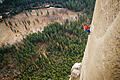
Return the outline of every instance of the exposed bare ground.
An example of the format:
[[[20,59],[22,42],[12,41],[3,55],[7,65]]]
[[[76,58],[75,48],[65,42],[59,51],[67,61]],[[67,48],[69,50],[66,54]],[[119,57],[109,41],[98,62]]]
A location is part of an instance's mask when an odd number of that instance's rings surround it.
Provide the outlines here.
[[[40,47],[37,52],[40,52],[41,51],[44,56],[47,57],[47,54],[45,53],[46,47],[48,47],[49,44],[47,43],[39,43]]]
[[[71,11],[67,9],[61,8],[50,8],[46,9],[33,10],[30,12],[23,12],[17,15],[10,19],[11,18],[9,18],[5,20],[8,25],[7,27],[4,22],[0,23],[0,46],[3,45],[11,44],[16,43],[17,43],[22,40],[22,38],[31,33],[37,32],[38,31],[42,31],[47,24],[55,22],[60,22],[61,24],[65,22],[66,19],[72,20],[76,20],[77,18],[77,13]],[[10,25],[8,23],[9,20],[12,24],[12,30],[10,29]],[[49,15],[47,15],[47,12],[49,12]],[[26,25],[27,29],[25,27]]]

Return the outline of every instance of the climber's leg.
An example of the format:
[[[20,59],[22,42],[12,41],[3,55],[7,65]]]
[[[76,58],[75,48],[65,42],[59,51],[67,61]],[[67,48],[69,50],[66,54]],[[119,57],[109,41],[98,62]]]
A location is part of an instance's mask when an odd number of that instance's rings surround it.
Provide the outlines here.
[[[88,32],[88,36],[90,33],[90,29],[86,30],[84,30],[84,31]]]
[[[87,30],[89,36],[90,33],[90,29]]]
[[[87,32],[89,31],[87,30],[83,30]]]

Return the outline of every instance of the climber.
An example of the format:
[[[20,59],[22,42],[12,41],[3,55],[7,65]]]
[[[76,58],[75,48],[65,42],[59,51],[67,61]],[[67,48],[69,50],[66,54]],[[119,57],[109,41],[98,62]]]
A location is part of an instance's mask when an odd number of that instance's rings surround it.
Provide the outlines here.
[[[84,31],[88,32],[88,36],[90,33],[90,26],[86,25],[88,26],[84,26]]]

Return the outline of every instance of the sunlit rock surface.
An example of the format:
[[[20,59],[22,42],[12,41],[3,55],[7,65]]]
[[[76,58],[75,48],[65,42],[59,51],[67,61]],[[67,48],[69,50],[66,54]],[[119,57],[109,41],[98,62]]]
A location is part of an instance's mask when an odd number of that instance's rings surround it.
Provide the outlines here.
[[[76,63],[72,66],[71,73],[70,80],[79,80],[80,76],[81,71],[80,73],[80,71],[82,66],[82,63]]]
[[[93,19],[91,25],[91,32],[89,36],[85,51],[84,56],[82,62],[82,67],[80,71],[80,75],[79,80],[116,80],[120,80],[120,0],[96,0],[95,10],[93,15]],[[73,80],[77,80],[79,79],[74,78]]]

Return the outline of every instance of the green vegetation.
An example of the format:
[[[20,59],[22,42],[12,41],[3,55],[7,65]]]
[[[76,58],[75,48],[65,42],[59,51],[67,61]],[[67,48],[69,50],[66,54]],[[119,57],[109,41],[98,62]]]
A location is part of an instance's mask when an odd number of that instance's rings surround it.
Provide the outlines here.
[[[6,68],[6,69],[2,71],[0,73],[11,79],[17,79],[30,80],[28,79],[35,80],[45,80],[49,79],[56,80],[67,80],[69,79],[68,75],[70,75],[70,71],[73,64],[77,62],[81,62],[85,48],[85,47],[87,40],[87,33],[84,32],[81,24],[84,22],[86,22],[87,18],[86,16],[80,16],[80,19],[77,21],[71,22],[67,22],[66,25],[62,25],[56,22],[45,27],[43,32],[34,33],[29,35],[25,38],[23,40],[21,43],[18,43],[9,47],[4,47],[0,48],[0,64],[0,69],[2,69],[7,65],[12,65],[7,67]],[[15,75],[13,77],[13,74],[17,74]],[[46,56],[44,55],[45,53],[46,55]]]
[[[8,23],[11,27],[12,25],[11,21],[8,21]]]
[[[55,15],[55,12],[53,10],[52,15]]]
[[[35,21],[38,23],[39,23],[39,21],[36,17]]]
[[[32,14],[33,13],[29,12],[30,16],[32,16]]]
[[[85,47],[87,40],[87,34],[83,29],[82,23],[86,24],[90,24],[94,7],[95,0],[4,0],[2,4],[0,2],[0,14],[2,15],[3,19],[8,17],[9,16],[13,16],[23,11],[25,11],[25,15],[27,16],[32,15],[31,13],[31,9],[46,8],[42,6],[44,5],[42,4],[49,3],[56,6],[54,7],[61,7],[70,9],[74,11],[80,11],[87,14],[87,17],[86,15],[80,16],[79,14],[79,18],[78,21],[76,21],[72,22],[67,19],[65,23],[66,24],[61,25],[61,24],[56,22],[45,27],[43,33],[39,32],[35,33],[29,35],[25,38],[19,43],[17,42],[13,45],[4,46],[0,48],[0,68],[1,72],[0,77],[6,77],[10,79],[11,80],[17,79],[18,80],[46,80],[50,79],[55,80],[67,80],[69,79],[68,75],[70,75],[70,71],[73,64],[77,62],[81,62],[85,48]],[[10,21],[6,22],[4,20],[5,26],[9,25],[12,31],[16,32],[13,27],[13,30],[12,28],[12,24]],[[31,23],[30,20],[25,21],[24,19],[22,22],[26,30],[28,29],[26,25]],[[35,20],[38,24],[40,20],[36,18],[33,22],[35,25]],[[49,16],[49,12],[47,11],[46,15]],[[39,12],[36,12],[36,15],[39,16]],[[52,15],[56,14],[53,11]],[[43,13],[41,10],[41,15],[43,15]],[[9,12],[8,15],[4,13]],[[20,31],[18,33],[22,34]],[[17,26],[17,23],[14,24]],[[88,20],[89,22],[86,21]],[[21,25],[20,21],[19,22]]]
[[[23,25],[26,25],[27,22],[24,20],[22,21]],[[29,22],[29,21],[28,20],[28,22]]]
[[[36,15],[39,16],[38,10],[37,12],[36,10]]]
[[[25,14],[28,18],[28,14],[25,10]]]
[[[49,16],[49,11],[47,10],[46,16]]]
[[[8,26],[7,22],[4,20],[5,25]]]
[[[27,22],[30,26],[31,21],[30,23],[30,20],[27,20]]]
[[[16,22],[15,23],[16,28],[18,26]]]
[[[27,30],[28,29],[26,25],[24,25],[25,29]]]
[[[41,10],[41,15],[43,15],[43,12]]]
[[[67,19],[66,18],[65,25],[69,23],[69,20]]]
[[[45,8],[43,4],[48,3],[50,3],[51,6],[58,7],[62,7],[70,9],[74,11],[81,11],[85,13],[90,14],[92,15],[94,8],[95,0],[4,0],[2,4],[0,2],[0,13],[2,13],[3,19],[8,17],[8,15],[12,16],[19,13],[23,11],[30,10],[34,9]],[[5,14],[5,12],[9,12],[9,14]],[[28,16],[28,15],[25,11],[26,16]],[[42,12],[41,15],[43,14]],[[2,21],[1,19],[0,21]],[[41,6],[43,7],[40,7]]]
[[[14,33],[12,26],[10,26],[11,31],[13,31]]]

